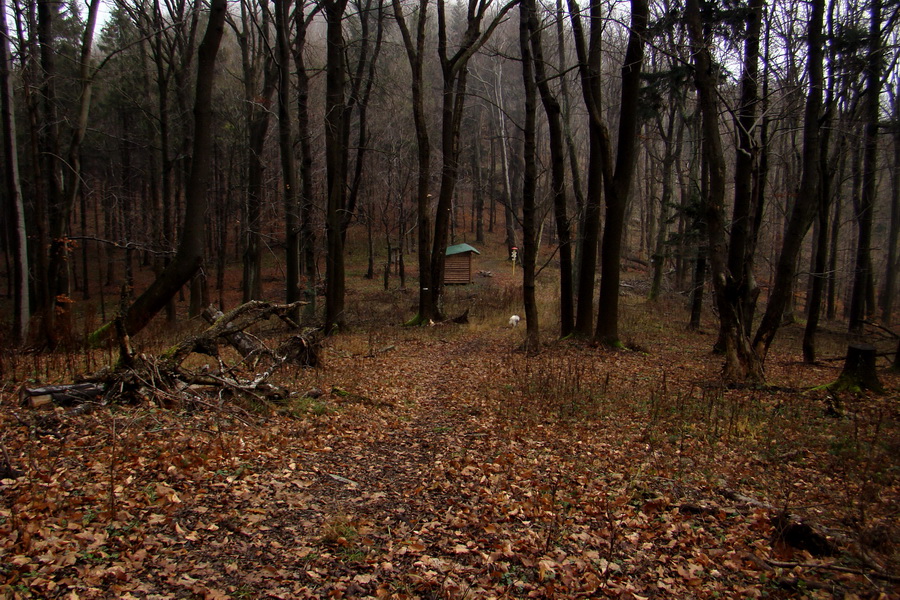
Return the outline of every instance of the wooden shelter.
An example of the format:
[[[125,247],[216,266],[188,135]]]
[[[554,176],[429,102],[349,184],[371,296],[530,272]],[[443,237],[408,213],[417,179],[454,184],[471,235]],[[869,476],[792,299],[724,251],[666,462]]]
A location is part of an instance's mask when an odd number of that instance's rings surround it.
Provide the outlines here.
[[[473,256],[480,253],[478,250],[467,244],[463,243],[450,246],[446,249],[445,269],[444,276],[444,284],[471,284],[474,280]]]

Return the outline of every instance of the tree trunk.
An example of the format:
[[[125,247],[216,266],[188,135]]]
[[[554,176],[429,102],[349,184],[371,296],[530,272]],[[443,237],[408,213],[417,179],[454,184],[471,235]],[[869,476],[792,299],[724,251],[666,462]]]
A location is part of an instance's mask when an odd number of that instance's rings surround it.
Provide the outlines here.
[[[709,166],[709,193],[706,199],[705,212],[709,239],[709,257],[720,320],[724,320],[725,340],[725,362],[723,376],[726,381],[764,381],[762,365],[749,343],[743,329],[740,317],[729,294],[729,274],[727,268],[726,239],[724,217],[725,175],[726,170],[719,128],[715,73],[708,41],[704,37],[699,0],[688,0],[685,12],[685,20],[689,34],[694,58],[694,73],[702,119],[704,155]]]
[[[692,197],[688,202],[695,214],[689,230],[697,239],[694,247],[692,283],[690,290],[690,315],[688,330],[693,331],[700,331],[701,325],[702,313],[708,267],[707,262],[708,251],[706,244],[708,236],[702,210],[709,192],[709,185],[708,166],[702,152],[702,140],[698,139],[701,129],[697,129],[695,133],[697,140],[696,144],[699,155],[692,165],[688,189],[694,188],[696,197]],[[697,124],[702,125],[702,119],[697,118]],[[697,172],[699,167],[699,178]]]
[[[193,157],[187,186],[184,225],[175,257],[145,292],[129,306],[123,320],[125,331],[130,335],[134,335],[146,326],[157,312],[190,280],[200,267],[203,257],[206,226],[207,197],[211,159],[213,128],[212,101],[216,58],[223,33],[228,0],[211,0],[208,27],[198,50],[198,58],[194,118]],[[113,328],[110,322],[92,335],[92,342],[98,342],[112,333]]]
[[[505,244],[508,252],[518,245],[516,233],[516,221],[510,177],[509,137],[507,127],[507,107],[504,99],[502,77],[502,63],[498,63],[493,73],[494,77],[493,93],[495,98],[494,122],[498,130],[497,139],[500,149],[499,157],[504,215]]]
[[[859,203],[856,209],[856,217],[858,224],[857,248],[851,299],[848,330],[852,335],[861,335],[866,314],[866,287],[871,276],[871,244],[874,215],[874,204],[877,192],[877,138],[879,123],[879,98],[881,86],[882,57],[881,48],[881,0],[872,0],[868,55],[865,71],[866,77],[866,89],[863,96],[865,104],[863,110],[863,153],[862,186]]]
[[[487,40],[517,0],[511,0],[497,10],[483,31],[482,24],[490,5],[476,0],[469,0],[465,29],[461,34],[458,46],[451,55],[448,45],[448,29],[445,0],[437,0],[438,34],[437,44],[442,76],[441,135],[442,161],[440,187],[434,222],[434,233],[431,256],[431,308],[436,316],[441,317],[444,285],[444,267],[453,199],[458,178],[459,162],[459,141],[462,118],[465,107],[469,60]]]
[[[304,272],[306,284],[305,297],[307,304],[305,312],[309,319],[315,318],[316,310],[316,290],[317,276],[315,224],[313,220],[314,194],[312,136],[310,129],[309,102],[309,76],[306,69],[304,56],[307,27],[318,9],[313,9],[308,17],[300,8],[295,10],[296,38],[293,50],[293,56],[297,74],[297,119],[300,156],[300,177],[301,181],[300,198],[300,251],[301,255],[300,268]]]
[[[898,238],[900,238],[900,82],[897,82],[897,91],[893,97],[894,124],[893,143],[894,148],[893,161],[893,168],[891,174],[891,201],[889,235],[886,253],[885,275],[880,304],[883,322],[888,326],[892,323],[894,303],[898,290],[897,282],[898,254]]]
[[[752,265],[755,252],[755,234],[753,230],[756,199],[753,194],[757,189],[754,183],[754,175],[757,168],[758,142],[755,132],[757,117],[760,42],[764,0],[751,0],[748,5],[743,69],[741,79],[741,95],[736,124],[738,142],[736,150],[734,182],[734,201],[729,242],[728,270],[733,279],[730,292],[734,298],[735,309],[744,335],[749,337],[752,315],[745,315],[743,309],[748,304],[748,300],[757,293],[751,269],[747,269],[745,265]],[[718,346],[723,345],[725,331],[720,322],[720,329]]]
[[[587,194],[580,230],[580,259],[578,263],[577,295],[574,333],[580,337],[590,337],[593,333],[593,304],[600,226],[600,204],[604,177],[602,159],[603,118],[601,112],[602,89],[601,85],[603,12],[601,2],[591,1],[590,16],[591,27],[589,47],[583,28],[580,7],[576,0],[568,0],[569,11],[573,29],[576,52],[578,57],[583,99],[589,114],[589,146]]]
[[[378,0],[375,39],[370,58],[369,53],[369,20],[372,9],[370,0],[363,7],[358,0],[355,3],[360,26],[359,55],[354,74],[351,78],[351,89],[345,109],[345,122],[350,123],[352,108],[357,107],[357,119],[358,137],[353,175],[349,187],[342,225],[342,235],[345,242],[347,230],[357,210],[357,205],[363,177],[364,161],[369,145],[368,122],[367,118],[369,101],[376,76],[376,65],[381,49],[384,31],[384,0]],[[344,145],[349,148],[349,136],[350,128],[348,124],[345,129],[346,140]]]
[[[344,329],[346,317],[344,310],[345,290],[345,278],[343,232],[343,218],[346,207],[347,157],[348,149],[345,142],[347,133],[347,116],[345,112],[345,100],[346,82],[344,68],[344,42],[342,24],[347,0],[325,0],[327,46],[326,59],[325,130],[326,185],[326,288],[324,328],[327,333]]]
[[[828,221],[830,193],[829,177],[825,169],[821,169],[822,184],[819,194],[818,221],[819,225],[818,229],[819,233],[813,253],[813,265],[811,274],[812,282],[808,300],[807,320],[802,343],[802,349],[805,363],[814,363],[816,359],[815,338],[822,309],[822,300],[825,287],[825,273],[828,245]],[[826,163],[828,144],[828,133],[823,136],[822,149],[822,164]]]
[[[648,4],[646,0],[631,0],[631,23],[627,48],[622,69],[622,81],[617,150],[614,173],[611,168],[613,160],[608,135],[603,132],[601,149],[603,153],[606,211],[603,237],[599,305],[595,340],[608,345],[621,346],[618,331],[618,315],[622,244],[625,227],[625,213],[637,156],[638,129],[644,34],[647,28]]]
[[[527,354],[536,354],[540,349],[539,317],[535,289],[535,271],[539,241],[536,236],[536,216],[535,203],[537,172],[536,157],[536,116],[537,88],[534,77],[535,56],[532,51],[532,44],[539,45],[540,40],[531,37],[538,30],[535,5],[535,0],[522,0],[520,4],[519,35],[525,101],[524,142],[524,173],[522,203],[523,209],[523,302],[525,311],[527,332],[524,347]]]
[[[68,295],[67,250],[65,239],[69,215],[65,212],[59,133],[58,103],[56,93],[58,74],[56,70],[56,55],[54,25],[59,15],[58,4],[49,0],[39,0],[37,4],[38,17],[37,32],[40,48],[40,64],[42,72],[41,93],[43,109],[43,122],[39,139],[42,167],[46,187],[47,229],[47,272],[38,275],[44,282],[46,294],[42,295],[41,315],[42,336],[49,345],[54,346],[59,342],[59,329],[64,329],[57,318],[57,305],[61,310],[59,316],[67,316],[69,312],[64,299]],[[42,245],[39,251],[44,254],[46,247]]]
[[[660,123],[660,128],[665,147],[662,168],[662,191],[660,201],[659,223],[652,257],[653,269],[653,275],[648,299],[653,302],[658,299],[662,291],[663,276],[667,257],[669,209],[674,195],[674,173],[676,164],[681,162],[682,145],[685,126],[685,121],[680,115],[681,102],[676,102],[670,95],[673,105],[669,112],[669,122],[664,133]],[[675,124],[677,119],[677,130]]]
[[[11,75],[11,60],[5,2],[0,2],[0,70],[0,111],[3,141],[3,169],[6,205],[4,211],[7,228],[8,242],[12,255],[13,303],[13,344],[18,345],[26,339],[30,317],[29,263],[28,258],[24,203],[20,183],[13,89]]]
[[[537,88],[547,117],[551,166],[551,185],[552,189],[554,217],[559,246],[560,276],[560,295],[559,299],[560,321],[560,337],[566,337],[574,331],[574,306],[571,234],[567,212],[567,203],[565,173],[565,143],[561,117],[562,113],[560,104],[550,89],[544,61],[540,29],[534,4],[530,3],[528,10],[530,40],[533,56]],[[526,306],[526,319],[529,319],[527,312]]]
[[[851,391],[869,390],[881,393],[885,390],[877,376],[876,367],[876,348],[868,344],[849,344],[844,366],[838,380],[829,386],[831,389]]]
[[[834,60],[833,53],[829,58],[829,72],[826,97],[823,108],[822,131],[819,158],[820,165],[819,172],[821,179],[818,202],[818,235],[813,253],[813,262],[810,275],[811,281],[807,303],[807,320],[802,343],[802,349],[805,362],[813,364],[816,360],[816,346],[815,339],[818,327],[824,308],[823,304],[828,280],[827,265],[829,249],[829,216],[833,193],[833,182],[841,180],[835,177],[835,167],[840,159],[829,156],[834,106],[834,93],[836,78],[832,67]],[[828,27],[829,35],[833,35],[833,13],[828,12]],[[842,150],[844,146],[843,140],[839,146]]]
[[[837,268],[842,206],[842,193],[836,193],[834,200],[834,207],[832,212],[829,239],[829,252],[827,272],[826,311],[826,318],[833,321],[836,317],[837,309],[836,299],[837,291]],[[837,172],[836,181],[842,181],[846,163],[845,156],[841,152]]]
[[[289,20],[290,2],[286,0],[274,0],[276,39],[276,46],[278,57],[278,134],[281,163],[282,191],[285,210],[285,254],[286,281],[285,300],[286,304],[292,304],[300,300],[300,238],[299,195],[300,189],[296,171],[293,144],[292,122],[290,114],[290,67]],[[294,310],[290,316],[292,320],[299,321],[299,308]]]
[[[431,175],[430,162],[430,144],[424,100],[423,54],[425,49],[428,0],[420,0],[418,7],[415,38],[409,29],[399,0],[392,0],[395,17],[403,39],[411,72],[412,113],[415,125],[417,148],[417,179],[416,196],[418,219],[418,259],[420,283],[418,313],[408,324],[428,323],[434,316],[431,291],[432,284],[431,273],[431,240],[432,224],[430,204],[431,196],[429,192]]]
[[[251,55],[252,28],[256,26],[247,13],[245,3],[241,3],[241,22],[243,31],[237,36],[241,51],[244,79],[244,99],[247,106],[245,113],[248,133],[247,172],[247,192],[245,206],[245,225],[246,237],[244,241],[242,291],[243,302],[262,298],[261,268],[263,247],[262,236],[262,212],[265,201],[265,187],[264,179],[266,166],[264,156],[265,147],[270,121],[272,97],[275,91],[279,73],[274,56],[267,54],[263,67],[262,91],[257,91],[254,84],[258,77]],[[269,30],[268,10],[263,12],[263,20],[259,35],[267,35]]]
[[[476,244],[485,244],[484,211],[484,192],[481,162],[482,158],[481,149],[481,139],[483,124],[483,115],[481,110],[478,110],[478,118],[477,123],[476,136],[473,142],[472,161],[472,174],[474,181],[473,185],[474,203],[474,224],[475,226]]]
[[[824,47],[822,36],[824,13],[824,0],[813,0],[808,39],[808,68],[810,89],[805,108],[803,133],[802,174],[798,195],[791,211],[777,268],[774,285],[769,297],[767,308],[754,339],[754,349],[763,361],[775,335],[781,324],[785,309],[791,296],[797,260],[805,237],[820,202],[821,187],[820,162],[820,116],[822,108],[824,83],[823,79]]]

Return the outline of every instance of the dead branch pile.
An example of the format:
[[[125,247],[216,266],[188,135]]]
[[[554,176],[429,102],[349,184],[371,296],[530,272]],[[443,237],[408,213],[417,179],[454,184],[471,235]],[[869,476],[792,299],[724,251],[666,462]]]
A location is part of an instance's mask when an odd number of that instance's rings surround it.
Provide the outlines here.
[[[248,331],[250,327],[277,316],[293,328],[298,327],[287,316],[302,303],[284,304],[250,301],[224,314],[213,307],[204,310],[204,317],[212,324],[200,333],[184,339],[159,356],[134,353],[128,339],[120,339],[120,361],[114,368],[104,370],[76,384],[21,390],[22,403],[35,407],[48,404],[85,406],[116,403],[153,402],[165,407],[182,406],[185,402],[221,408],[228,400],[242,399],[265,403],[282,401],[290,395],[290,391],[269,381],[273,374],[287,364],[309,367],[318,366],[321,339],[318,330],[310,328],[284,338],[273,349]],[[234,347],[242,358],[233,364],[227,364],[219,351],[222,340]],[[215,359],[215,365],[205,364],[199,367],[186,366],[186,360],[196,353]]]

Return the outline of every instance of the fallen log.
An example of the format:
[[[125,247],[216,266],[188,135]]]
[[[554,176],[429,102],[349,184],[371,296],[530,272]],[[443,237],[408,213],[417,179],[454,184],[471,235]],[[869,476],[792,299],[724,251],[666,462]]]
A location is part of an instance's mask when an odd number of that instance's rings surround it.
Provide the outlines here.
[[[155,401],[166,407],[176,405],[183,400],[221,408],[228,399],[244,398],[257,403],[278,402],[290,396],[290,391],[269,381],[270,377],[287,363],[313,367],[319,365],[320,332],[311,328],[282,339],[276,347],[271,348],[244,330],[273,316],[283,318],[301,303],[282,305],[253,301],[239,306],[225,314],[211,307],[204,311],[205,318],[212,322],[208,328],[177,343],[160,356],[136,354],[131,350],[126,336],[122,338],[125,350],[115,366],[98,372],[88,381],[75,384],[20,389],[21,404],[35,407],[55,404],[94,407],[88,400],[103,398],[104,402]],[[227,365],[219,354],[220,340],[225,340],[236,348],[242,357],[236,364]],[[216,358],[218,365],[193,368],[182,363],[194,352]],[[216,403],[204,399],[216,398]]]
[[[74,384],[47,386],[32,388],[21,387],[19,393],[21,405],[33,408],[54,404],[64,406],[80,404],[87,401],[96,399],[104,394],[106,387],[93,383]]]
[[[197,352],[217,357],[216,343],[218,338],[223,337],[227,339],[237,333],[241,333],[249,327],[274,315],[284,318],[285,315],[303,303],[299,302],[282,305],[259,301],[251,301],[237,307],[215,320],[207,329],[195,336],[184,340],[166,353],[164,357],[177,367],[191,352]]]
[[[251,355],[260,353],[264,348],[261,344],[252,338],[243,331],[235,329],[231,322],[226,322],[224,331],[221,335],[240,353],[244,359]],[[217,321],[226,315],[215,306],[211,305],[202,311],[202,316],[210,325],[214,325]]]

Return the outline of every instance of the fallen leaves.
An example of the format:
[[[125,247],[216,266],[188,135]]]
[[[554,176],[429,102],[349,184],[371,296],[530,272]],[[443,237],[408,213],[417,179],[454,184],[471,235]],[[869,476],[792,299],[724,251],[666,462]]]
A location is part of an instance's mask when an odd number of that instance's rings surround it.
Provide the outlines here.
[[[746,391],[708,392],[696,385],[705,367],[692,361],[678,367],[684,379],[668,379],[663,393],[650,356],[616,353],[611,357],[592,349],[564,345],[528,362],[482,331],[437,343],[413,337],[397,342],[390,361],[339,352],[322,371],[292,373],[289,387],[347,390],[368,402],[348,402],[345,395],[323,395],[318,401],[335,408],[301,416],[274,415],[251,427],[214,411],[175,412],[147,407],[124,407],[71,417],[56,413],[15,415],[5,408],[3,442],[24,475],[0,481],[0,596],[12,598],[426,598],[711,597],[815,596],[820,579],[851,594],[896,593],[889,582],[870,583],[862,574],[801,567],[779,571],[764,561],[773,557],[771,510],[721,493],[730,487],[767,502],[817,507],[817,519],[834,523],[844,517],[841,494],[864,487],[851,470],[850,449],[834,438],[791,441],[792,421],[757,405],[788,406],[786,398],[738,397]],[[887,512],[897,492],[895,479],[865,506],[874,515]],[[845,460],[838,474],[823,470],[831,451]],[[801,405],[791,405],[791,419],[818,418]],[[781,427],[782,445],[764,427]]]

